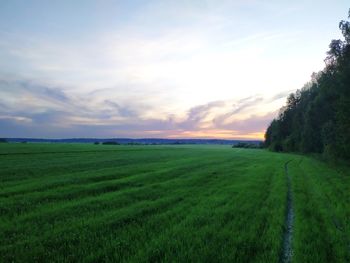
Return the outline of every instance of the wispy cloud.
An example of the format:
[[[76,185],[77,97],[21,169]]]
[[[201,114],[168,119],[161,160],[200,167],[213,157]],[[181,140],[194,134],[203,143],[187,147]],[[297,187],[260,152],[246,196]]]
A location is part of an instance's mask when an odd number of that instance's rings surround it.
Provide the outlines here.
[[[69,94],[55,87],[24,80],[1,80],[0,82],[1,105],[0,110],[0,121],[2,125],[2,137],[12,128],[11,136],[30,136],[26,133],[36,137],[45,136],[45,132],[50,132],[50,137],[68,134],[72,137],[86,136],[93,137],[98,136],[125,137],[194,137],[250,138],[261,137],[267,124],[273,117],[275,113],[270,113],[259,115],[252,114],[249,108],[258,107],[271,102],[271,98],[263,98],[259,95],[237,100],[233,99],[218,101],[214,101],[204,104],[195,106],[181,112],[167,114],[165,117],[160,117],[157,113],[152,116],[145,117],[144,111],[154,111],[154,106],[140,103],[140,108],[137,102],[133,102],[132,105],[122,104],[115,100],[101,97],[97,99],[92,96]]]
[[[341,5],[323,3],[316,6],[310,2],[256,1],[231,0],[215,1],[145,1],[136,3],[127,1],[103,1],[97,5],[91,2],[83,4],[78,0],[73,2],[61,1],[55,4],[49,3],[9,1],[5,8],[0,8],[0,136],[72,137],[76,136],[191,137],[261,138],[264,128],[290,92],[299,88],[309,79],[310,73],[323,67],[322,59],[329,40],[333,37],[334,27],[327,27],[324,18],[340,20],[328,12],[328,5],[343,11]],[[322,35],[311,29],[314,25],[323,26]],[[35,12],[46,14],[39,18]]]

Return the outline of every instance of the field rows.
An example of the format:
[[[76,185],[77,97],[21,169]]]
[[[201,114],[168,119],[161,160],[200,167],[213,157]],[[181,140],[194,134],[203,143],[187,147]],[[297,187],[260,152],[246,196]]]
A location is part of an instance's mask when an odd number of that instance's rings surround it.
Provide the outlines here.
[[[337,171],[315,160],[295,155],[280,154],[259,150],[239,150],[224,146],[108,146],[96,145],[9,144],[0,146],[0,241],[0,261],[30,262],[35,261],[66,262],[152,262],[156,261],[205,262],[278,262],[281,255],[286,209],[287,182],[283,165],[290,159],[289,170],[291,175],[295,220],[293,234],[293,262],[300,262],[335,262],[346,262],[349,258],[348,245],[350,209],[349,172]]]

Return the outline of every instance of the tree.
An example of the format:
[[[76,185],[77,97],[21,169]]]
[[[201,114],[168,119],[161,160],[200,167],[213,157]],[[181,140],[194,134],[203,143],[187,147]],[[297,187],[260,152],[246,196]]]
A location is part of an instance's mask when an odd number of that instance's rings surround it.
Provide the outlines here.
[[[265,138],[265,146],[276,151],[295,151],[324,153],[325,155],[339,158],[350,159],[350,22],[342,20],[339,24],[339,28],[343,34],[344,40],[331,40],[325,61],[326,65],[323,71],[312,74],[310,82],[306,84],[302,89],[289,95],[286,102],[286,106],[282,107],[277,118],[271,122],[266,131]],[[348,18],[350,18],[350,9],[349,14]]]

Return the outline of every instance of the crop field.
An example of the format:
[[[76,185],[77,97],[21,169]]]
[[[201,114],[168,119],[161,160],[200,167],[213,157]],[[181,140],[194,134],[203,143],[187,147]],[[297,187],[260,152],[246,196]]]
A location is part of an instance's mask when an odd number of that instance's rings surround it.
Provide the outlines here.
[[[233,149],[229,146],[149,146],[62,144],[10,144],[0,144],[0,262],[234,262],[350,262],[350,170],[344,166],[335,168],[312,158],[298,155],[274,153],[263,150]]]

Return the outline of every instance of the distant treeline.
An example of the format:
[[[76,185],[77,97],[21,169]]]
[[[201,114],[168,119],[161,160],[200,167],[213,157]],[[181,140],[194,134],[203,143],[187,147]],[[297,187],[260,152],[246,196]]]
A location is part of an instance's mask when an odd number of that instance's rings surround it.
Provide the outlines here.
[[[240,142],[245,142],[253,144],[259,144],[263,141],[259,140],[251,140],[247,141],[241,140],[212,139],[177,139],[155,138],[93,138],[80,138],[58,139],[47,139],[25,138],[3,138],[4,142],[15,142],[17,143],[21,142],[36,143],[90,143],[112,145],[174,145],[200,144],[217,145],[231,145],[236,144]]]
[[[311,153],[321,153],[326,157],[350,159],[350,21],[341,21],[339,27],[345,40],[331,40],[325,61],[326,65],[324,69],[317,73],[313,73],[311,81],[305,85],[302,89],[290,94],[287,100],[287,105],[281,109],[278,117],[272,121],[267,130],[265,136],[265,146],[275,151],[285,151]],[[350,19],[350,9],[348,17]]]

